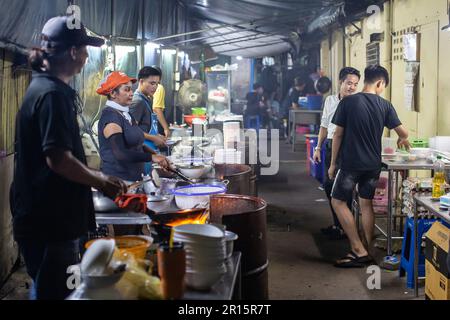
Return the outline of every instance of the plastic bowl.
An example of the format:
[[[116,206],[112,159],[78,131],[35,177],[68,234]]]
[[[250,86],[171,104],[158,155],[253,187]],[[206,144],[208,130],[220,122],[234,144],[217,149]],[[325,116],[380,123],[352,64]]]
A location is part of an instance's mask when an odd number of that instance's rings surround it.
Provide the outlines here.
[[[198,205],[204,203],[208,203],[211,195],[219,194],[223,194],[226,192],[226,188],[222,186],[218,186],[202,184],[194,184],[196,185],[185,186],[179,187],[173,190],[173,192],[177,206],[181,209],[190,209],[194,208]]]
[[[139,236],[120,236],[112,238],[115,242],[115,243],[118,248],[120,253],[126,253],[133,254],[136,259],[145,259],[146,254],[148,249],[153,242],[153,238],[149,237]],[[85,246],[87,249],[97,241],[99,240],[97,239],[87,242]]]

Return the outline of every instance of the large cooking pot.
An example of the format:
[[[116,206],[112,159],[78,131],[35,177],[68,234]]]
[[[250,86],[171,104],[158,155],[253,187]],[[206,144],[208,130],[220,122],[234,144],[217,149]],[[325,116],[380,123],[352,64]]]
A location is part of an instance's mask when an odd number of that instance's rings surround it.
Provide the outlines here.
[[[252,190],[251,186],[252,178],[252,170],[249,166],[241,164],[214,164],[215,173],[215,177],[219,179],[224,179],[229,180],[229,184],[227,187],[227,193],[229,194],[252,195]]]

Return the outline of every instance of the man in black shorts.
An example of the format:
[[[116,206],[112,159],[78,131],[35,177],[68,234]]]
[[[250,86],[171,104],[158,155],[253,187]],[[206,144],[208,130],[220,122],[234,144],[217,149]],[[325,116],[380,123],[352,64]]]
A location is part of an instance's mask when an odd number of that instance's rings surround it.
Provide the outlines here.
[[[381,143],[384,127],[395,130],[399,137],[398,142],[399,147],[404,146],[409,149],[408,132],[402,125],[392,104],[380,96],[389,82],[389,75],[386,69],[380,66],[369,66],[365,70],[364,90],[357,94],[346,97],[340,102],[332,121],[337,127],[333,138],[331,166],[328,173],[331,179],[335,176],[335,180],[332,191],[332,203],[340,222],[350,241],[351,251],[347,256],[337,261],[335,266],[347,268],[352,267],[362,267],[373,260],[371,259],[359,236],[353,216],[346,203],[346,199],[352,196],[354,188],[358,184],[359,200],[362,216],[362,221],[365,237],[369,247],[373,236],[374,226],[374,217],[372,201],[381,171]],[[336,174],[336,160],[340,154],[340,168]]]

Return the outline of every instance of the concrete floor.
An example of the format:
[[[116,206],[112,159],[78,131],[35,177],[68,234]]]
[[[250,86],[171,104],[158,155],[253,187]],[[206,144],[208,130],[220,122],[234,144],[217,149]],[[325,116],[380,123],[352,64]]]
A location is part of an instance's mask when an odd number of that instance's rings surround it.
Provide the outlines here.
[[[335,259],[348,253],[348,242],[344,240],[329,240],[320,233],[320,228],[328,226],[331,222],[331,216],[324,192],[319,189],[319,183],[307,175],[304,146],[300,146],[295,154],[283,140],[280,144],[280,170],[277,176],[261,177],[258,183],[259,195],[269,203],[268,214],[269,278],[269,291],[270,299],[303,300],[326,299],[380,299],[397,300],[414,299],[413,290],[406,290],[406,279],[398,277],[398,271],[381,270],[381,290],[369,290],[367,286],[369,275],[366,269],[338,269],[332,266]],[[15,300],[27,298],[30,282],[22,266],[0,290],[0,299]],[[379,262],[385,254],[384,250],[377,250],[375,259]],[[420,289],[421,299],[423,299],[423,288]]]
[[[346,254],[349,250],[348,240],[330,240],[320,233],[320,228],[325,227],[331,224],[331,213],[324,192],[319,189],[320,185],[316,180],[309,176],[306,171],[305,148],[300,146],[294,154],[291,150],[291,146],[281,142],[280,171],[276,177],[261,177],[259,184],[259,196],[265,199],[269,204],[268,220],[269,262],[269,289],[270,299],[307,299],[385,299],[394,300],[414,299],[413,291],[406,289],[406,279],[398,277],[398,271],[389,271],[381,269],[381,290],[368,290],[367,281],[371,274],[367,274],[368,269],[338,269],[333,266],[334,260]],[[386,251],[377,249],[374,254],[377,261],[382,261]],[[419,293],[424,294],[421,287]]]

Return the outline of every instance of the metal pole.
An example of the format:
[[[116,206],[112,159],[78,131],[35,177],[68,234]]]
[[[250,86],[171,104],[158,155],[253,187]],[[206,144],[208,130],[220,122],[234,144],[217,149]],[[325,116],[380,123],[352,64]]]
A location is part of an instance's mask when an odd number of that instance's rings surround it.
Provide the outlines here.
[[[414,247],[414,289],[415,297],[418,297],[418,262],[419,264],[418,249],[419,244],[418,237],[418,232],[417,227],[418,217],[417,206],[417,202],[418,201],[414,200],[414,237],[413,241]]]
[[[254,46],[238,47],[238,48],[221,51],[217,51],[215,52],[220,54],[220,53],[236,51],[246,49],[252,48],[263,47],[277,44],[286,43],[285,41],[278,41],[274,42],[268,42],[270,43]]]
[[[393,203],[392,194],[394,186],[393,181],[393,170],[389,168],[388,173],[388,203],[387,224],[387,255],[390,256],[392,255],[392,217],[394,213],[393,210]]]
[[[267,16],[269,17],[265,17],[253,20],[245,21],[238,22],[234,24],[228,24],[224,23],[219,25],[219,26],[201,29],[202,30],[197,30],[183,33],[152,39],[153,42],[169,39],[195,34],[211,31],[222,28],[227,27],[237,27],[248,24],[252,25],[253,24],[260,21],[265,21],[275,18],[272,16]],[[295,15],[293,14],[297,14],[303,11],[295,11],[294,13],[286,14],[288,15],[279,16],[275,17],[278,19],[289,17]]]

